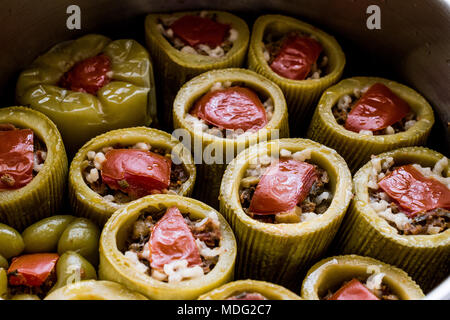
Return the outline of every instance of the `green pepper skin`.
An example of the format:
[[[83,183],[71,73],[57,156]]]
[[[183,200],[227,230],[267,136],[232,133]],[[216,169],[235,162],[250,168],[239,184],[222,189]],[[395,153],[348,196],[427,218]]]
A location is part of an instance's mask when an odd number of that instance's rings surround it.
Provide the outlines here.
[[[0,224],[0,256],[6,259],[19,255],[23,251],[25,246],[22,237],[19,232],[12,228],[4,224]]]
[[[0,268],[0,300],[5,298],[7,294],[7,285],[8,283],[6,270],[2,268]]]
[[[58,44],[46,53],[36,59],[28,69],[22,72],[19,77],[16,89],[16,99],[22,103],[45,114],[56,123],[60,131],[69,154],[73,154],[89,139],[104,132],[114,129],[140,125],[149,125],[156,117],[156,102],[153,69],[148,52],[140,44],[133,40],[127,39],[112,41],[108,38],[101,35],[89,34],[72,41],[65,42]],[[59,79],[76,63],[90,57],[95,56],[102,53],[107,55],[111,62],[111,81],[100,89],[95,95],[67,90],[58,86]]]
[[[84,280],[97,279],[96,271],[92,264],[76,252],[71,251],[67,251],[60,257],[56,265],[57,279],[56,283],[49,292],[50,293],[57,289],[69,284],[77,282]]]

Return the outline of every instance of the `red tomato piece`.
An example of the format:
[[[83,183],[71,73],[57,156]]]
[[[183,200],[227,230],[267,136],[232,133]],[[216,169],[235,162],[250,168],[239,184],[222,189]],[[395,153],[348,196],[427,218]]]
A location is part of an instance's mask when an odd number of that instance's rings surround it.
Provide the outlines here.
[[[217,127],[223,129],[235,130],[240,129],[246,131],[251,129],[256,130],[263,127],[268,123],[264,107],[256,93],[247,88],[236,86],[220,90],[209,92],[200,98],[196,103],[191,114],[205,121],[209,124]]]
[[[336,292],[333,295],[329,300],[381,300],[375,295],[360,282],[356,279],[352,279],[351,281],[347,283],[343,286]]]
[[[313,184],[317,179],[317,175],[314,166],[308,163],[291,159],[284,160],[280,159],[280,161],[272,164],[265,172],[257,186],[252,198],[249,208],[250,212],[260,215],[274,214],[289,211],[295,208],[295,206],[306,198]]]
[[[190,267],[201,265],[202,261],[193,235],[182,215],[177,207],[172,207],[167,210],[165,214],[156,224],[152,229],[149,242],[150,250],[150,264],[152,268],[160,270],[167,264],[177,260],[187,260]]]
[[[69,90],[89,93],[95,95],[97,91],[110,82],[111,78],[107,75],[111,70],[111,62],[109,57],[103,53],[86,59],[76,63],[71,69],[62,76],[58,84],[59,86]]]
[[[398,168],[380,180],[378,184],[382,190],[388,194],[392,198],[405,210],[405,213],[412,217],[420,212],[426,212],[438,208],[450,209],[450,190],[442,183],[435,179],[426,177],[411,165],[406,165]]]
[[[212,48],[214,48],[220,45],[224,42],[225,38],[229,31],[231,25],[220,23],[204,17],[189,15],[185,15],[174,22],[170,27],[176,36],[181,39],[184,43],[192,47],[194,47],[200,44],[205,44]]]
[[[30,129],[23,129],[17,130],[0,131],[0,190],[5,189],[15,189],[20,188],[28,184],[32,179],[34,156],[33,131]]]
[[[284,40],[280,51],[270,65],[271,68],[274,72],[283,77],[294,80],[304,80],[310,72],[312,66],[317,60],[322,50],[321,44],[316,40],[309,37],[302,37],[298,35],[294,35],[288,37]]]
[[[53,253],[38,253],[36,254],[28,254],[13,258],[12,262],[8,270],[9,284],[14,286],[21,285],[32,287],[41,286],[46,280],[55,267],[60,255]]]
[[[119,190],[134,196],[141,197],[153,193],[161,193],[161,191],[169,186],[170,182],[171,164],[171,160],[161,155],[148,151],[132,149],[112,149],[105,154],[106,159],[102,166],[101,175],[104,182],[112,189]]]
[[[394,124],[404,118],[410,111],[410,107],[404,100],[399,97],[386,86],[380,83],[374,83],[363,95],[356,103],[348,115],[345,125],[346,129],[351,131],[358,132],[361,130],[366,130],[375,131],[383,129]]]

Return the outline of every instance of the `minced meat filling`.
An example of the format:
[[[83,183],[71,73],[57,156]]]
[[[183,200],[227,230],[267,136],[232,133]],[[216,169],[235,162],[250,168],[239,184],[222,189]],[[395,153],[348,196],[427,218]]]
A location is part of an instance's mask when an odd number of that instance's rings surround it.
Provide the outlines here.
[[[282,34],[271,32],[265,34],[263,41],[263,50],[264,58],[270,66],[276,57],[277,57],[286,38],[297,35],[303,37],[310,37],[317,40],[315,37],[303,32],[299,31],[292,31],[286,34]],[[326,75],[328,71],[328,57],[325,52],[322,51],[317,60],[311,67],[311,69],[305,80],[318,79]]]
[[[378,181],[383,177],[388,175],[393,171],[397,169],[392,158],[388,158],[381,166],[374,161],[380,161],[373,158],[374,167],[378,167],[378,170],[374,168],[375,172],[370,175],[368,185],[369,197],[372,208],[392,226],[397,229],[398,234],[403,235],[426,235],[437,234],[446,231],[450,226],[450,211],[443,208],[438,208],[425,212],[420,212],[411,217],[409,217],[397,203],[386,193],[378,186]],[[426,170],[431,168],[424,168],[416,164],[415,167],[421,170]],[[441,180],[448,179],[440,175]],[[440,161],[448,161],[445,157]],[[438,161],[435,168],[440,165]],[[440,177],[435,173],[438,179]]]
[[[127,146],[119,144],[112,146],[103,148],[99,152],[92,151],[88,151],[87,158],[83,163],[83,176],[86,183],[90,188],[101,196],[106,200],[119,204],[127,203],[136,199],[136,197],[127,194],[119,190],[112,189],[102,181],[101,173],[101,165],[105,158],[105,154],[112,149],[136,149],[149,151],[171,158],[170,152],[161,148],[154,148],[146,143],[142,142],[131,146]],[[180,190],[183,183],[187,181],[189,177],[189,174],[183,165],[172,162],[170,176],[170,184],[168,188],[161,191],[164,193],[171,194],[177,194]]]
[[[220,242],[222,238],[219,223],[210,217],[193,220],[187,213],[182,213],[184,219],[186,223],[193,235],[199,250],[202,263],[201,267],[204,274],[209,273],[217,263],[220,255]],[[146,250],[146,245],[150,238],[152,228],[164,214],[165,210],[162,211],[149,213],[142,213],[132,227],[126,246],[125,254],[131,252],[136,254],[140,263],[144,265],[143,270],[149,275],[155,277],[150,265],[149,258],[150,253]],[[159,275],[157,280],[165,281],[169,281],[164,275]]]
[[[56,268],[53,269],[47,278],[41,286],[31,286],[21,285],[17,286],[11,285],[8,286],[8,296],[13,297],[11,296],[23,294],[35,295],[42,299],[45,297],[57,281],[57,277]]]
[[[332,108],[332,113],[336,120],[339,125],[344,126],[346,122],[348,115],[351,111],[353,107],[358,100],[370,87],[366,87],[362,89],[356,88],[355,89],[352,94],[348,94],[341,97],[338,101]],[[416,116],[414,112],[411,112],[399,121],[392,125],[386,128],[381,130],[373,131],[362,130],[358,133],[369,135],[385,135],[394,134],[406,131],[414,125],[417,121]]]
[[[231,27],[226,38],[219,46],[212,48],[206,44],[199,44],[194,47],[188,45],[175,35],[171,27],[171,26],[179,17],[172,16],[174,17],[162,18],[158,18],[158,28],[161,33],[174,48],[183,52],[196,54],[218,58],[225,56],[231,49],[234,43],[238,37],[238,31],[232,28]],[[207,18],[213,21],[217,22],[217,14],[205,11],[194,14],[203,18]]]

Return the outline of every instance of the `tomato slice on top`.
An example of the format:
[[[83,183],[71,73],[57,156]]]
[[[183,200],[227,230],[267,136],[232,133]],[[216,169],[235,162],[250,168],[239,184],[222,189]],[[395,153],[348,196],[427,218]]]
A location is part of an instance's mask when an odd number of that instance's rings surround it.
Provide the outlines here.
[[[59,86],[69,90],[89,93],[95,95],[99,89],[100,89],[111,81],[111,78],[107,75],[111,70],[111,62],[109,57],[103,53],[86,59],[76,63],[71,69],[62,76],[58,84]]]
[[[304,80],[310,72],[312,66],[317,60],[322,50],[321,44],[316,40],[309,37],[302,37],[298,35],[293,35],[288,37],[284,40],[280,51],[270,65],[271,69],[280,76],[290,79],[297,80]]]
[[[0,131],[0,189],[16,189],[27,185],[32,179],[34,156],[33,131],[30,129],[23,129],[17,130]]]
[[[196,103],[191,114],[205,121],[209,124],[217,127],[223,129],[235,130],[240,129],[246,131],[251,129],[256,130],[263,127],[268,123],[264,107],[256,93],[249,89],[243,87],[235,86],[220,90],[209,92],[200,98]]]
[[[303,201],[307,196],[313,184],[317,179],[317,175],[314,166],[308,163],[291,159],[280,159],[280,161],[273,163],[265,172],[257,186],[252,198],[249,209],[253,213],[261,215],[273,214],[290,211],[299,203]]]
[[[148,151],[133,149],[112,149],[105,154],[106,159],[102,166],[101,175],[104,182],[111,188],[116,190],[120,190],[126,193],[140,197],[156,192],[161,193],[161,191],[169,186],[170,182],[171,164],[171,160],[161,155]]]
[[[360,282],[356,279],[353,279],[347,283],[343,286],[336,292],[333,295],[329,300],[381,300],[375,295]]]
[[[380,83],[374,83],[355,104],[348,116],[346,120],[345,127],[348,130],[356,132],[363,130],[377,131],[394,124],[404,118],[410,111],[410,107],[404,100],[399,97],[386,86]]]
[[[181,39],[184,43],[192,47],[194,47],[200,44],[205,44],[212,48],[215,48],[223,43],[230,28],[230,25],[217,22],[207,18],[191,15],[185,15],[174,22],[170,27],[176,36]]]
[[[166,212],[162,218],[152,228],[149,242],[150,250],[150,263],[151,267],[158,270],[162,270],[165,265],[177,260],[187,260],[189,267],[197,266],[203,264],[193,235],[182,215],[177,207],[170,207]]]
[[[9,284],[14,286],[21,285],[32,287],[41,286],[47,279],[50,274],[53,270],[59,258],[59,255],[54,253],[38,253],[34,254],[28,254],[13,258],[12,262],[8,270]]]
[[[435,179],[426,177],[411,165],[405,165],[396,169],[388,175],[381,179],[378,183],[381,189],[397,202],[405,211],[405,213],[412,217],[420,212],[426,212],[438,208],[450,209],[450,191],[447,186]]]

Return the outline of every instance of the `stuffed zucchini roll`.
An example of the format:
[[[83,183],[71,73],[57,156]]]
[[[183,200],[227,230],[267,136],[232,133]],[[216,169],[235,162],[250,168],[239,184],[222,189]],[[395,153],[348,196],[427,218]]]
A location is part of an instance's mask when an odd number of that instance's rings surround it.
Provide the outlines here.
[[[113,41],[101,35],[90,34],[72,41],[67,41],[56,45],[46,53],[36,59],[29,68],[21,73],[17,84],[16,95],[19,102],[45,114],[58,126],[69,153],[73,154],[89,139],[108,130],[141,125],[149,125],[156,117],[156,101],[152,67],[148,52],[140,44],[133,40],[117,40]]]
[[[366,77],[356,77],[341,81],[336,85],[326,90],[320,100],[307,134],[308,138],[315,140],[337,150],[346,160],[353,172],[370,159],[371,155],[402,147],[425,144],[434,122],[433,110],[426,100],[414,90],[393,81],[380,78]]]
[[[251,280],[240,280],[228,283],[205,294],[199,297],[199,300],[302,300],[299,296],[284,287],[263,281]]]
[[[258,142],[280,137],[289,137],[288,118],[286,105],[282,92],[274,83],[251,71],[240,69],[224,69],[207,72],[191,80],[182,87],[177,96],[174,103],[174,127],[181,130],[176,130],[176,134],[183,137],[183,144],[188,145],[193,152],[195,161],[200,164],[198,168],[199,179],[203,183],[197,185],[195,191],[198,198],[213,206],[217,206],[220,181],[227,164],[241,151],[247,147]]]
[[[46,296],[45,300],[148,300],[143,295],[129,290],[122,285],[111,281],[106,281],[86,280],[70,284],[56,290],[47,296]]]
[[[229,165],[223,177],[220,192],[220,209],[232,226],[240,246],[236,270],[238,278],[262,279],[283,285],[295,291],[301,273],[324,253],[338,229],[352,196],[351,187],[351,175],[345,162],[335,151],[310,140],[300,139],[279,139],[255,145],[240,153]]]
[[[106,224],[102,232],[100,248],[100,267],[99,272],[101,279],[113,280],[152,299],[195,299],[200,295],[232,280],[236,253],[236,243],[233,233],[224,218],[212,208],[194,199],[172,195],[151,195],[138,200],[115,212]]]
[[[38,220],[51,215],[57,211],[61,204],[65,187],[65,181],[67,174],[67,158],[61,136],[53,122],[42,113],[23,107],[0,108],[0,221],[20,230]]]
[[[300,124],[306,124],[313,107],[323,91],[331,85],[338,81],[342,74],[345,63],[345,56],[337,41],[331,36],[313,26],[290,17],[278,15],[265,15],[258,18],[254,23],[249,47],[248,60],[249,67],[276,83],[282,90],[286,98],[289,112],[289,120],[291,129],[298,128]]]
[[[174,99],[179,89],[185,82],[198,75],[209,70],[233,67],[239,67],[243,65],[248,46],[249,32],[247,24],[241,19],[236,16],[226,12],[216,11],[193,11],[191,12],[181,12],[166,14],[151,14],[147,16],[145,23],[146,38],[147,46],[155,62],[158,79],[159,89],[164,100],[162,113],[166,126],[172,127],[172,111]]]
[[[420,147],[406,147],[375,156],[357,172],[354,178],[354,186],[355,196],[337,239],[338,251],[345,253],[354,253],[375,258],[397,266],[406,271],[425,291],[429,290],[450,273],[450,244],[450,169],[448,159],[435,151]]]
[[[129,202],[150,194],[164,193],[169,194],[178,194],[184,196],[190,196],[194,187],[196,172],[190,152],[177,140],[167,133],[159,130],[141,127],[110,131],[92,139],[79,150],[71,164],[69,176],[69,197],[73,209],[78,215],[90,218],[102,226],[113,212],[122,207]]]
[[[303,283],[301,293],[303,298],[309,300],[417,300],[423,298],[424,294],[418,285],[402,270],[377,260],[371,258],[354,255],[346,255],[327,258],[314,265],[309,271]]]
[[[57,215],[42,220],[30,226],[21,234],[6,225],[0,224],[0,256],[4,262],[0,266],[0,297],[6,299],[20,300],[41,299],[51,292],[67,284],[87,279],[97,279],[96,271],[94,267],[98,262],[98,245],[100,233],[96,225],[87,219],[74,217],[69,215]]]

